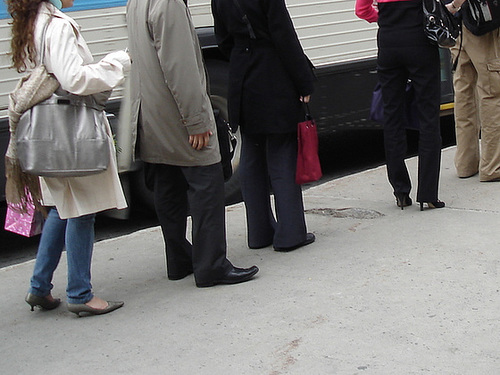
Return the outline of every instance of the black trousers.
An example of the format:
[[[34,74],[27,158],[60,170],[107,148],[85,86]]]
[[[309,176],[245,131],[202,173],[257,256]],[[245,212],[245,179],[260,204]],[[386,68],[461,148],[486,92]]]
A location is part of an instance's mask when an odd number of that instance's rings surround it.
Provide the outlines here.
[[[242,193],[246,209],[247,225],[247,235],[249,247],[261,247],[273,244],[277,247],[288,247],[296,245],[306,240],[306,228],[301,187],[295,183],[295,178],[297,155],[297,133],[287,133],[285,134],[242,134],[242,145],[240,165],[240,178]],[[276,219],[272,211],[270,194],[272,190],[274,194]]]
[[[152,164],[146,163],[145,168],[146,177],[149,187],[153,187],[156,212],[161,226],[166,248],[167,272],[170,278],[178,278],[193,270],[196,283],[204,283],[219,279],[228,273],[232,266],[226,257],[225,209],[224,200],[224,182],[220,163],[208,166],[188,167],[183,167],[161,164]],[[187,217],[189,213],[192,218],[192,245],[186,238]]]
[[[409,193],[411,189],[411,182],[405,162],[407,147],[404,106],[406,81],[411,78],[415,91],[420,126],[419,133],[417,202],[432,202],[438,200],[438,190],[442,142],[440,131],[440,61],[438,47],[430,44],[423,32],[422,19],[422,5],[420,1],[400,1],[379,4],[378,63],[378,75],[381,85],[384,104],[384,138],[388,177],[395,193]]]

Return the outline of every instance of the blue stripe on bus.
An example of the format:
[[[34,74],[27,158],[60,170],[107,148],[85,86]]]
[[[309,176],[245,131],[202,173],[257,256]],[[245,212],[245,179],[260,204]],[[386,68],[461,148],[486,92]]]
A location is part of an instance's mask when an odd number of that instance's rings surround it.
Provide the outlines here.
[[[67,9],[68,12],[74,11],[94,9],[107,8],[122,6],[126,6],[127,0],[75,0],[73,7]],[[7,8],[6,4],[4,0],[0,0],[0,19],[10,18],[10,16],[7,12]]]

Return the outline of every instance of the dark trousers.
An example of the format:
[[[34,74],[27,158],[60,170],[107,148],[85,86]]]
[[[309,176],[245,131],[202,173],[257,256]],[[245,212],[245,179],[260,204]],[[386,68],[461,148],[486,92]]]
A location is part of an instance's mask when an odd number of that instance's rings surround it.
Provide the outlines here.
[[[248,241],[249,247],[262,247],[272,244],[276,247],[288,247],[296,245],[304,241],[306,237],[306,228],[301,187],[295,183],[295,178],[297,154],[297,133],[287,133],[285,134],[242,134],[242,145],[240,165],[240,180],[243,197],[246,209]],[[273,215],[270,198],[271,188],[274,194],[276,219]]]
[[[411,78],[415,93],[420,126],[419,133],[417,202],[432,202],[438,200],[438,189],[442,141],[440,131],[440,61],[438,47],[430,44],[423,33],[422,22],[422,7],[420,2],[404,1],[403,2],[381,3],[379,16],[378,53],[378,75],[381,85],[384,104],[384,138],[388,177],[395,193],[410,193],[411,183],[405,161],[407,146],[405,123],[404,95],[407,80]]]
[[[162,230],[166,247],[167,267],[167,273],[170,278],[178,278],[193,270],[196,282],[204,283],[219,279],[225,275],[232,267],[231,263],[226,259],[225,207],[224,202],[224,185],[221,165],[218,163],[211,166],[183,167],[161,164],[146,164],[145,169],[148,186],[153,186],[155,207]],[[187,217],[189,213],[192,218],[192,245],[186,238]]]

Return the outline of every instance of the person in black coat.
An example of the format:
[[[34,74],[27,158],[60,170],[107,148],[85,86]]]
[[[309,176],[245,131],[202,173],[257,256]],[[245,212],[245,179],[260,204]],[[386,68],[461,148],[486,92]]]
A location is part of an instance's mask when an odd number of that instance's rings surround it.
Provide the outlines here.
[[[229,120],[233,127],[239,126],[242,134],[242,144],[240,168],[240,182],[246,209],[248,232],[248,247],[261,248],[273,245],[276,251],[289,251],[311,243],[315,240],[314,234],[306,232],[301,186],[295,183],[297,151],[297,123],[304,118],[303,102],[308,102],[313,91],[314,76],[311,63],[304,53],[295,31],[284,0],[212,0],[212,8],[216,37],[220,48],[230,61],[229,86]],[[270,191],[274,192],[276,217],[271,210]]]

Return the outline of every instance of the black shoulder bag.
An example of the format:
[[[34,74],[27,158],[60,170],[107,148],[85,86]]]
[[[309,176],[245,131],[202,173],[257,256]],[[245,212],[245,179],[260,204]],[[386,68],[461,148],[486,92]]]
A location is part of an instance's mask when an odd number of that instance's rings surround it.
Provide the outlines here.
[[[455,46],[458,37],[460,33],[460,19],[451,14],[446,8],[444,3],[439,0],[422,0],[424,17],[424,31],[431,43],[436,44],[440,47],[447,48]]]
[[[461,11],[464,24],[471,33],[477,36],[480,36],[496,29],[500,28],[500,4],[498,0],[468,0],[462,7]]]
[[[224,181],[228,181],[231,177],[233,173],[231,161],[234,155],[237,143],[237,139],[233,132],[231,127],[229,123],[225,120],[221,114],[219,109],[214,109],[214,114],[217,130],[217,134],[219,145],[220,152],[221,156],[221,162],[223,170],[224,177]]]

